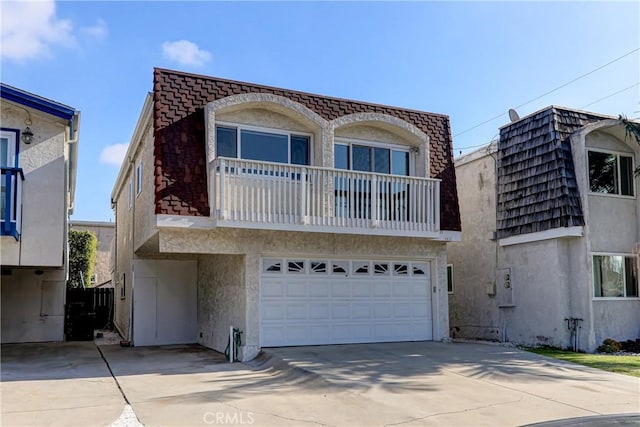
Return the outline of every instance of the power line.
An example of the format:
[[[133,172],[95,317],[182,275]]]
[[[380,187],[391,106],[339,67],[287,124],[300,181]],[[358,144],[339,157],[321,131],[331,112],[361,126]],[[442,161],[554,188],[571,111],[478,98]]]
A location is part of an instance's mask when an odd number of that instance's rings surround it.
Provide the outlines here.
[[[571,80],[526,102],[514,107],[515,109],[520,108],[533,102],[548,95],[573,83],[598,71],[630,55],[640,50],[640,48],[636,48],[628,52],[621,56],[616,58],[609,62]],[[476,125],[462,131],[452,136],[457,137],[503,116],[506,113],[501,113]]]
[[[596,100],[589,103],[578,108],[583,109],[604,100],[612,97],[618,94],[633,88],[640,85],[640,81],[633,84],[617,91],[609,94]],[[462,147],[454,147],[454,150],[465,150],[465,149],[481,147],[489,144],[494,141],[497,135],[495,135],[490,142],[486,142],[481,144],[473,145]]]
[[[636,83],[632,85],[612,93],[587,104],[579,108],[581,109],[585,108],[616,95],[632,88],[640,85],[640,82],[636,82]]]

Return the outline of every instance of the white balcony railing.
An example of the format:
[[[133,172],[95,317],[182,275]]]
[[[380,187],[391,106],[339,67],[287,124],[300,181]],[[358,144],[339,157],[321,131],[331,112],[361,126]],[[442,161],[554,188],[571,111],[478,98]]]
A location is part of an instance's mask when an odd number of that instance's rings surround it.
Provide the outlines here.
[[[433,237],[438,235],[440,220],[439,189],[440,181],[435,179],[391,175],[335,169],[224,158],[214,159],[212,171],[212,210],[214,220],[217,226],[354,233],[389,235],[405,235]]]

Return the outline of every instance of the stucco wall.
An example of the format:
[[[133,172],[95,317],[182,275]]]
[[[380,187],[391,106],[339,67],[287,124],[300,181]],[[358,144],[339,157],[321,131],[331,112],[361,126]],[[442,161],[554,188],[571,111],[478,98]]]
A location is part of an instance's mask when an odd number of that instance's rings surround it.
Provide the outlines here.
[[[2,343],[58,341],[64,341],[64,329],[65,275],[63,270],[44,271],[41,275],[30,269],[14,269],[10,275],[3,275],[1,282],[1,335]]]
[[[592,252],[603,252],[632,253],[634,247],[640,240],[640,235],[638,231],[637,213],[638,209],[638,198],[626,198],[596,194],[588,194],[588,223],[590,239],[590,248]],[[611,150],[633,156],[634,152],[628,144],[607,133],[595,131],[586,135],[585,144],[587,148],[595,148]],[[638,191],[637,179],[636,181],[636,195]],[[587,172],[586,165],[582,170]],[[634,161],[637,167],[637,160]]]
[[[584,194],[582,199],[586,209],[587,226],[586,230],[589,240],[587,259],[589,273],[583,284],[586,293],[592,299],[591,326],[589,338],[589,348],[593,351],[607,338],[624,340],[640,338],[640,298],[624,299],[593,299],[593,266],[592,257],[594,253],[637,254],[637,248],[640,241],[640,198],[638,194],[640,186],[636,177],[635,182],[635,194],[633,198],[596,194]],[[603,149],[633,156],[636,168],[640,157],[640,147],[634,140],[627,138],[620,125],[612,127],[604,127],[588,133],[584,137],[584,142],[579,138],[574,138],[573,147],[578,147],[577,153],[578,161],[581,167],[577,171],[582,172],[579,182],[584,188],[588,188],[588,174],[586,153],[589,148]],[[583,143],[585,148],[581,149]]]
[[[148,123],[142,136],[140,145],[133,158],[132,169],[132,175],[135,179],[135,169],[141,161],[142,167],[142,185],[140,193],[134,196],[135,214],[135,240],[134,244],[136,251],[156,232],[155,223],[155,198],[154,171],[153,136],[152,123]],[[128,191],[124,187],[123,192]]]
[[[594,321],[596,325],[593,347],[597,348],[605,339],[610,338],[620,341],[633,340],[640,338],[640,301],[636,300],[622,300],[618,301],[606,300],[593,300],[593,309]]]
[[[114,322],[116,327],[125,338],[130,338],[130,321],[132,288],[131,290],[132,264],[136,252],[143,246],[148,243],[156,231],[155,222],[156,221],[154,204],[155,198],[154,173],[153,136],[151,118],[146,116],[140,136],[139,144],[135,152],[130,153],[130,158],[124,158],[122,167],[127,171],[123,177],[123,184],[117,196],[115,208],[116,223],[115,234],[116,243],[114,248],[115,254],[112,254],[116,264],[113,274],[113,281],[115,289],[115,309]],[[136,182],[136,168],[141,161],[142,167],[142,184],[141,191],[137,195]],[[133,204],[129,206],[129,182],[133,183]],[[123,286],[125,290],[123,299],[121,296]]]
[[[116,244],[115,249],[116,250],[115,257],[116,263],[115,270],[113,274],[113,282],[115,290],[115,301],[114,324],[124,338],[130,339],[131,333],[130,329],[131,291],[132,266],[133,258],[133,208],[128,208],[128,191],[125,184],[124,190],[120,194],[116,202],[115,207],[116,226],[115,233]],[[124,296],[122,290],[124,288]]]
[[[514,294],[515,307],[502,309],[506,319],[506,339],[512,342],[531,345],[547,345],[564,348],[569,346],[569,335],[564,321],[565,317],[571,317],[569,301],[570,284],[568,280],[568,259],[567,246],[561,239],[552,239],[542,241],[510,246],[502,248],[498,268],[511,268],[511,284]]]
[[[322,256],[336,258],[377,258],[431,260],[434,270],[431,284],[436,287],[433,308],[433,340],[446,340],[449,336],[449,319],[446,282],[446,243],[413,238],[285,232],[261,230],[230,229],[160,229],[160,252],[189,254],[227,254],[199,256],[199,293],[199,301],[213,301],[214,308],[205,308],[202,304],[199,322],[200,327],[213,325],[214,320],[206,320],[216,309],[220,295],[228,295],[232,304],[238,304],[233,313],[222,312],[218,315],[226,324],[215,326],[212,337],[203,337],[203,345],[226,346],[225,329],[232,322],[242,323],[241,312],[245,315],[242,355],[244,359],[254,357],[259,347],[259,258],[264,255]],[[209,262],[217,259],[225,266],[217,269]],[[227,280],[227,287],[221,287],[221,282]]]
[[[493,157],[484,152],[474,157],[456,160],[456,174],[459,186],[461,219],[464,225],[462,241],[447,244],[448,259],[454,270],[454,291],[449,296],[450,324],[451,336],[458,338],[477,338],[495,340],[502,338],[502,328],[497,298],[495,293],[496,267],[496,242],[492,238],[491,232],[496,230],[495,165]]]
[[[90,231],[96,236],[98,243],[97,242],[96,262],[94,268],[94,273],[96,276],[96,283],[92,286],[100,285],[112,279],[111,262],[111,249],[112,243],[115,233],[115,225],[111,223],[85,222],[77,221],[72,221],[69,228],[80,231]]]
[[[233,326],[246,332],[245,315],[246,300],[245,285],[245,257],[241,255],[218,255],[202,255],[198,257],[198,319],[199,343],[220,352],[224,352],[228,343],[229,331],[229,326]]]
[[[15,266],[64,267],[65,262],[67,203],[65,158],[66,154],[65,137],[66,128],[65,123],[52,117],[33,111],[31,113],[32,122],[31,128],[34,134],[34,141],[29,145],[19,142],[18,164],[23,170],[25,179],[22,183],[22,221],[20,241],[4,235],[1,239],[1,257],[3,266]],[[2,127],[20,130],[24,129],[25,112],[4,101],[2,101]]]

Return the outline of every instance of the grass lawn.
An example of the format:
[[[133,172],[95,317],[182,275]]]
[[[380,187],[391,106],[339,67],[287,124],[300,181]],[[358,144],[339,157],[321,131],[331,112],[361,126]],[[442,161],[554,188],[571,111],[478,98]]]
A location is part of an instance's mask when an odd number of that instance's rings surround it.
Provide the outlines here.
[[[614,356],[599,354],[589,354],[572,352],[546,348],[523,348],[526,350],[538,354],[591,367],[607,371],[638,377],[640,377],[640,356]]]

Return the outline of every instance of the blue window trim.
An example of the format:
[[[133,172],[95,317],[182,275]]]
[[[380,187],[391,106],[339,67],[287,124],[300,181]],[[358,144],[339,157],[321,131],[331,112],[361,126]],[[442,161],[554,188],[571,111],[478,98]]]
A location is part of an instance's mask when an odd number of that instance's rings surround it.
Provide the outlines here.
[[[5,180],[5,185],[8,190],[11,188],[11,176],[15,175],[17,180],[20,174],[20,179],[24,180],[23,170],[19,166],[20,130],[17,129],[1,127],[0,130],[3,132],[15,133],[15,150],[14,163],[13,167],[3,167],[0,179]],[[6,196],[8,199],[5,208],[4,217],[9,219],[2,222],[0,229],[0,235],[12,236],[17,240],[19,240],[20,235],[17,229],[17,221],[13,223],[10,219],[13,206],[16,200],[11,200],[10,196],[13,192],[11,191],[7,191]]]
[[[7,132],[11,132],[15,134],[15,152],[14,167],[18,168],[19,164],[19,160],[20,140],[20,131],[19,129],[0,127],[0,131]]]
[[[0,235],[7,235],[12,236],[18,241],[21,235],[17,229],[17,217],[15,221],[11,221],[11,214],[15,204],[17,201],[16,193],[10,190],[12,186],[12,177],[14,176],[18,179],[24,180],[23,172],[21,168],[7,168],[3,167],[1,179],[5,180],[6,190],[5,196],[7,199],[5,205],[4,220],[0,228]],[[14,195],[13,200],[11,199],[10,195]]]

